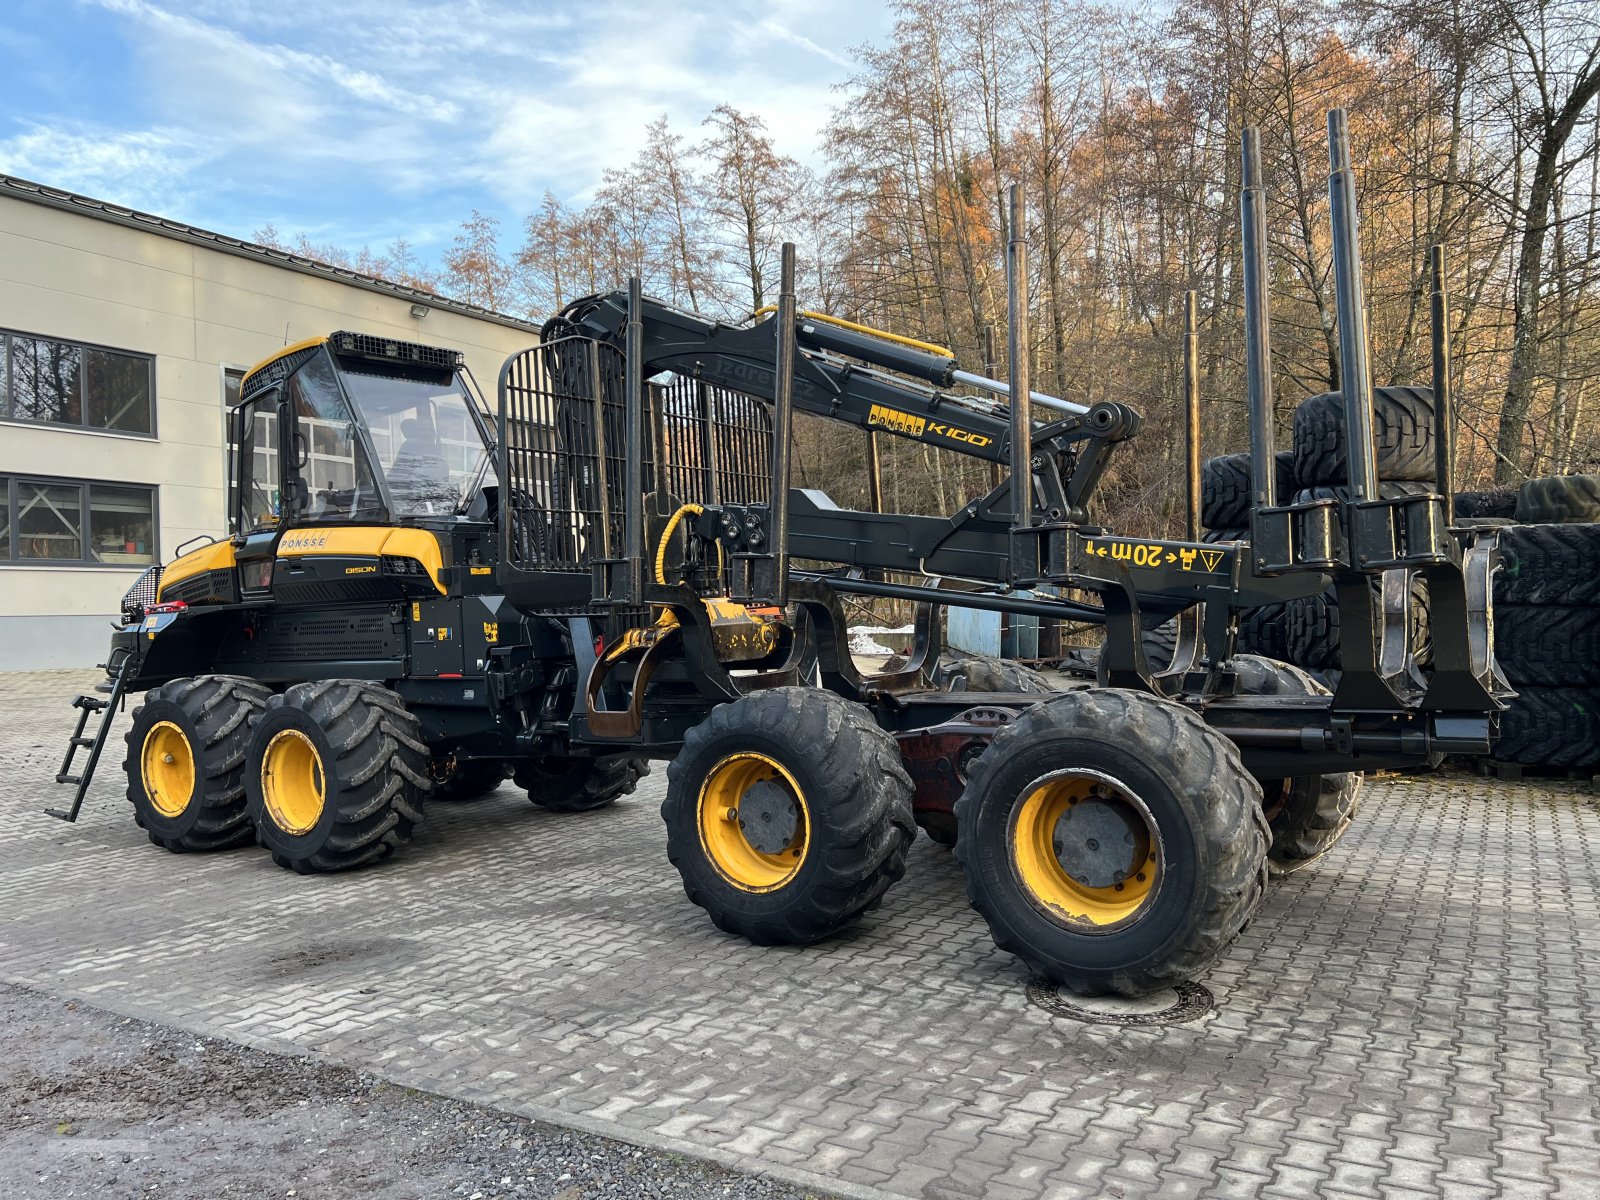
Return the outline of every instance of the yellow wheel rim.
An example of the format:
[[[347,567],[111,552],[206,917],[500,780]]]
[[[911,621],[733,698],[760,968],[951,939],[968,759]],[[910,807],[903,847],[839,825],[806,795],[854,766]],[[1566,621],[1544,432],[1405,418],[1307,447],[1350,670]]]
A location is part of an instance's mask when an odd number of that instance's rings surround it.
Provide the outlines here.
[[[1010,828],[1010,848],[1014,872],[1035,903],[1066,925],[1085,931],[1105,932],[1135,920],[1159,887],[1161,848],[1152,816],[1133,793],[1115,781],[1097,774],[1070,772],[1039,780],[1016,808]]]
[[[151,727],[144,740],[141,751],[141,771],[145,792],[153,808],[162,816],[172,818],[184,812],[192,800],[196,778],[195,759],[189,740],[180,727],[169,721],[160,721]]]
[[[713,866],[731,885],[749,892],[771,892],[789,883],[805,863],[808,848],[810,817],[802,789],[789,771],[772,758],[754,751],[725,757],[708,772],[698,797],[698,823],[702,847]]]
[[[325,804],[325,781],[320,754],[309,738],[298,729],[284,729],[273,736],[262,755],[261,782],[265,809],[272,822],[283,832],[297,836],[310,832],[320,819]]]

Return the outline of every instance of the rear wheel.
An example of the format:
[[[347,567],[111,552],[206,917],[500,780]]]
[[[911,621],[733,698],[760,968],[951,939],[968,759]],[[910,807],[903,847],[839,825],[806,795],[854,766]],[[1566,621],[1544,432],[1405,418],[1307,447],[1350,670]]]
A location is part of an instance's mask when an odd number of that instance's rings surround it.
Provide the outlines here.
[[[775,688],[722,705],[690,733],[668,770],[668,792],[661,812],[668,828],[668,856],[681,875],[688,899],[706,910],[718,927],[760,944],[812,942],[838,932],[874,905],[904,872],[907,850],[915,834],[911,807],[912,787],[893,737],[878,727],[863,707],[818,688]]]
[[[964,869],[970,901],[987,922],[998,946],[1018,956],[1036,973],[1080,993],[1137,996],[1192,978],[1216,959],[1241,931],[1263,896],[1267,839],[1258,786],[1245,770],[1236,748],[1186,708],[1141,692],[1088,688],[1034,705],[1002,729],[976,765],[955,810],[960,830],[955,852]]]
[[[424,798],[431,786],[427,776],[427,747],[421,740],[419,723],[393,691],[375,684],[356,680],[332,680],[298,684],[272,699],[254,727],[250,741],[246,793],[258,841],[272,853],[275,863],[303,874],[336,871],[380,861],[407,842],[422,819]]]
[[[1316,861],[1344,836],[1356,809],[1363,777],[1358,771],[1332,774],[1261,780],[1264,808],[1271,834],[1268,862],[1271,873],[1279,878]],[[1305,671],[1282,662],[1250,655],[1239,655],[1234,658],[1243,694],[1265,696],[1292,695],[1326,696],[1330,692]]]
[[[175,852],[213,850],[242,845],[252,840],[243,780],[251,722],[265,709],[271,690],[251,680],[226,675],[174,680],[151,690],[133,715],[132,725],[125,737],[128,751],[124,767],[136,820],[154,843]]]
[[[607,806],[636,789],[638,780],[649,773],[650,763],[642,758],[619,756],[600,758],[548,756],[517,762],[513,772],[514,783],[527,792],[531,803],[551,811],[567,813],[593,811]]]

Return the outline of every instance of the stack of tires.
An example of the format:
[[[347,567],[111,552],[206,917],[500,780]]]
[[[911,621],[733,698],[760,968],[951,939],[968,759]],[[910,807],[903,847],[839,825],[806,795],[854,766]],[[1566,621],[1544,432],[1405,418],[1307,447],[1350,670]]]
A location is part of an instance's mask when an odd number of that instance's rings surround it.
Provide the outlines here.
[[[1375,464],[1380,498],[1391,499],[1434,490],[1433,400],[1430,389],[1396,386],[1373,389]],[[1296,503],[1349,497],[1346,435],[1341,394],[1325,393],[1304,399],[1295,413],[1293,431]],[[1286,607],[1285,635],[1289,660],[1330,680],[1342,669],[1338,602],[1331,588],[1325,594],[1291,601]],[[1411,647],[1420,662],[1426,663],[1430,653],[1427,591],[1418,577],[1409,581],[1410,608],[1409,625]]]
[[[1502,566],[1495,579],[1495,646],[1500,669],[1517,693],[1504,714],[1493,758],[1503,762],[1542,768],[1590,770],[1600,766],[1600,523],[1600,475],[1531,479],[1516,496],[1516,518],[1540,523],[1509,526],[1501,534]]]
[[[1239,650],[1293,663],[1332,686],[1341,670],[1339,610],[1332,588],[1326,594],[1248,611],[1241,619]],[[1342,395],[1326,392],[1303,400],[1294,415],[1293,450],[1277,454],[1276,489],[1281,504],[1348,497],[1348,471]],[[1433,404],[1431,390],[1399,386],[1374,389],[1374,428],[1380,497],[1391,498],[1434,490]],[[1204,467],[1202,515],[1210,541],[1247,539],[1250,507],[1249,456],[1240,454],[1211,459]],[[1427,595],[1420,579],[1410,582],[1410,628],[1413,648],[1426,663],[1429,649]]]
[[[1202,470],[1202,521],[1206,528],[1201,540],[1209,542],[1248,540],[1251,503],[1250,455],[1232,454],[1206,460]],[[1285,636],[1285,604],[1273,604],[1249,610],[1241,615],[1238,648],[1240,652],[1287,661],[1288,651]],[[1285,450],[1275,456],[1275,487],[1281,503],[1296,491],[1293,453]]]

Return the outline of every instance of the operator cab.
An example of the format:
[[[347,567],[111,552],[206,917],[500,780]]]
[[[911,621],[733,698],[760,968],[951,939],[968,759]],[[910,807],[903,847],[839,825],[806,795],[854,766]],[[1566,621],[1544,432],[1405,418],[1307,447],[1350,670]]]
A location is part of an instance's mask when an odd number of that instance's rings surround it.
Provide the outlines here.
[[[325,523],[428,524],[459,518],[483,486],[491,464],[492,439],[459,352],[356,333],[340,332],[292,345],[252,370],[245,378],[233,417],[238,453],[232,519],[237,537],[251,541],[283,528]]]

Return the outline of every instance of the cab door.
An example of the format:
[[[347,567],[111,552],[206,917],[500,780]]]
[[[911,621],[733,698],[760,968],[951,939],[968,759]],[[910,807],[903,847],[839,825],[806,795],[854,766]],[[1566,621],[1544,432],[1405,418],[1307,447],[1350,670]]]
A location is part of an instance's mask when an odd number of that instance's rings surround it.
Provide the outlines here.
[[[282,414],[282,387],[274,387],[256,395],[235,409],[237,459],[233,516],[235,557],[240,573],[241,592],[246,599],[269,595],[276,543],[286,523],[286,497],[293,497],[296,478],[286,477],[285,467],[291,456],[285,451],[290,432]]]

